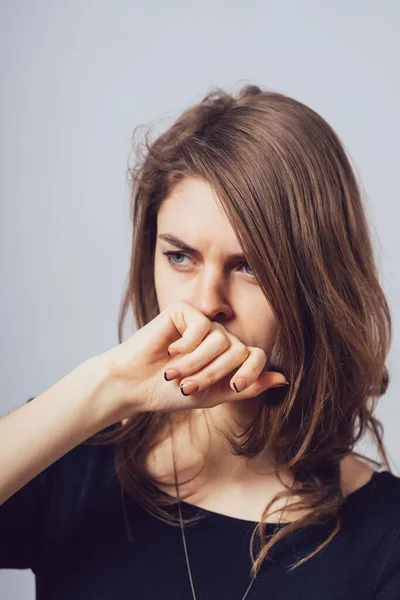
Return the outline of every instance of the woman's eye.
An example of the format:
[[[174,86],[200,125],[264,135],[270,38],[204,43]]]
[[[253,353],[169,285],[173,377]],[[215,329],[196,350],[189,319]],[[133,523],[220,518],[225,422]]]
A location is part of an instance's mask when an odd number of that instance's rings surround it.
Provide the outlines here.
[[[179,265],[183,264],[180,262],[176,262],[176,261],[172,259],[177,256],[182,256],[188,258],[187,255],[184,254],[179,252],[164,252],[163,254],[167,256],[168,261],[173,264]]]
[[[176,261],[175,257],[179,257],[188,258],[190,261],[190,257],[184,253],[180,252],[169,251],[167,252],[163,252],[163,253],[167,258],[169,263],[175,266],[186,266],[184,265],[186,264],[181,261]],[[240,265],[240,268],[246,267],[247,268],[251,271],[251,267],[245,262]],[[252,273],[246,273],[249,277],[254,278],[254,275]]]
[[[253,277],[254,277],[254,276],[250,267],[248,264],[249,263],[243,263],[242,266],[243,268],[244,266],[248,267],[248,268],[251,272],[250,276]]]

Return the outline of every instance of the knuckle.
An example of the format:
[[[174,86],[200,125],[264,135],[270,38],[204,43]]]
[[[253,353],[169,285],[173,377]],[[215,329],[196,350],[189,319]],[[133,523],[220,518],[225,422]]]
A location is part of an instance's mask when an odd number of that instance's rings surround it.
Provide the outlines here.
[[[254,347],[253,352],[254,350],[255,355],[259,357],[260,359],[260,360],[264,361],[264,365],[267,360],[267,355],[265,351],[263,349],[258,347]]]
[[[205,372],[204,376],[207,387],[210,387],[216,383],[217,379],[216,375],[214,372],[210,371],[206,373]]]
[[[267,357],[266,353],[263,349],[259,347],[249,347],[249,354],[251,354],[254,358],[258,362],[264,361],[265,364]]]
[[[238,344],[233,348],[233,352],[235,360],[237,360],[241,362],[244,362],[248,357],[250,353],[249,352],[248,348],[243,344]]]
[[[217,330],[213,333],[213,337],[216,345],[218,349],[222,349],[223,350],[229,347],[229,341],[222,331],[223,330]]]
[[[227,332],[224,326],[219,323],[215,322],[211,322],[211,333],[214,335],[219,335],[225,339],[227,338]]]
[[[249,366],[248,370],[245,372],[247,372],[249,376],[249,380],[250,379],[256,380],[260,373],[260,369],[258,367],[257,369],[255,365],[251,365],[253,366]]]

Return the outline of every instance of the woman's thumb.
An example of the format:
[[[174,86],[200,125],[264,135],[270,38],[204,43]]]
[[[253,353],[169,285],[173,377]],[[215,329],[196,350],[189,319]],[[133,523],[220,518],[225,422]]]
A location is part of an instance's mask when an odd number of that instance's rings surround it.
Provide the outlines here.
[[[272,371],[267,371],[260,374],[260,378],[262,376],[267,388],[271,388],[290,385],[288,384],[290,383],[286,380],[285,376],[278,372]]]

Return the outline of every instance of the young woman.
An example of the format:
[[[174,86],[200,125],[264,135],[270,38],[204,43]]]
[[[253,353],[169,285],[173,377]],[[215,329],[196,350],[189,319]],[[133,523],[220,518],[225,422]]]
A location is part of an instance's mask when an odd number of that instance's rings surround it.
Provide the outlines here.
[[[391,315],[379,281],[359,185],[338,135],[316,112],[293,98],[247,85],[234,96],[216,88],[198,104],[185,110],[173,125],[139,153],[131,173],[133,238],[129,279],[119,318],[119,345],[84,362],[56,384],[0,420],[0,567],[33,569],[38,600],[216,599],[389,600],[400,599],[400,478],[391,471],[382,440],[383,426],[374,415],[377,401],[386,391],[389,379],[385,363],[391,341]],[[374,437],[383,462],[373,461],[355,452],[355,444],[368,432]],[[123,342],[122,329],[129,307],[133,308],[138,330]]]

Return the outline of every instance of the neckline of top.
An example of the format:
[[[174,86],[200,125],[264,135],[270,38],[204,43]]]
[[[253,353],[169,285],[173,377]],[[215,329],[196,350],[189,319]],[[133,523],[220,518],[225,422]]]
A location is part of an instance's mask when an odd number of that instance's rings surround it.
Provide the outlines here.
[[[251,520],[234,517],[217,512],[208,510],[199,506],[189,503],[181,499],[180,504],[186,507],[190,510],[196,509],[215,519],[224,520],[228,520],[232,522],[253,524],[251,525],[257,525],[259,522]],[[390,472],[388,471],[374,471],[369,480],[364,484],[346,496],[345,501],[346,503],[349,498],[353,498],[366,491],[373,485],[379,475]],[[266,522],[265,525],[270,528],[283,527],[290,524],[290,522]],[[163,493],[168,496],[164,491]]]

